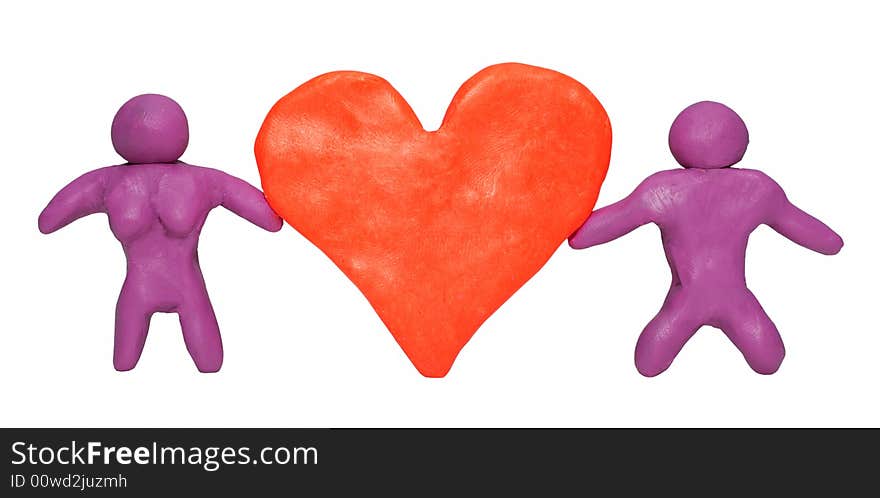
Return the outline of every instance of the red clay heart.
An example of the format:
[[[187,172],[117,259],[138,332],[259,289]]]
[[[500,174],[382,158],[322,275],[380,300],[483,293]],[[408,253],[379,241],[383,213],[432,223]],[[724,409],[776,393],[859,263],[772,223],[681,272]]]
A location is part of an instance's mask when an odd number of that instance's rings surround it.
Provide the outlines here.
[[[255,152],[265,194],[272,207],[292,226],[322,250],[360,288],[419,372],[428,377],[444,377],[461,349],[481,324],[538,270],[591,212],[609,164],[612,131],[604,108],[586,87],[562,73],[522,64],[499,64],[480,71],[463,85],[452,100],[440,130],[427,133],[405,100],[383,78],[360,72],[331,72],[310,80],[278,101],[269,113],[256,139]]]

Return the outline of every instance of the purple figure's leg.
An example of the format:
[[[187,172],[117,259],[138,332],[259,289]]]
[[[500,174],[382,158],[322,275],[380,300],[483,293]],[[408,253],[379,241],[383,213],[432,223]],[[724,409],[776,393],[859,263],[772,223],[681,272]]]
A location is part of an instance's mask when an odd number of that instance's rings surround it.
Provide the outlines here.
[[[133,369],[138,362],[143,350],[153,310],[148,305],[142,295],[135,290],[139,286],[133,286],[126,282],[123,286],[117,303],[114,348],[114,368],[119,371],[127,371]]]
[[[702,325],[702,320],[690,307],[686,293],[679,288],[672,288],[669,293],[659,313],[650,321],[641,334],[637,342],[635,353],[635,362],[638,370],[643,376],[652,377],[658,375],[667,369],[685,344]]]
[[[199,371],[206,373],[217,372],[221,367],[223,359],[223,348],[218,324],[207,292],[192,292],[179,308],[178,313],[186,347]]]
[[[739,298],[731,302],[721,328],[728,337],[742,353],[750,367],[756,372],[762,374],[771,374],[777,371],[782,362],[785,355],[785,348],[777,329],[755,297],[750,291],[746,290]]]

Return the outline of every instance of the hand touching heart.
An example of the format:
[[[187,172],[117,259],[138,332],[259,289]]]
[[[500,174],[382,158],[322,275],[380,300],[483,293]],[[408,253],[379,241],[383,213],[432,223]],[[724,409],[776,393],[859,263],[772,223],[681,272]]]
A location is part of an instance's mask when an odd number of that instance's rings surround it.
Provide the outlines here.
[[[310,80],[279,100],[268,114],[256,140],[255,152],[266,197],[276,212],[326,254],[358,286],[421,374],[431,377],[445,376],[459,352],[481,324],[544,265],[561,243],[580,226],[592,210],[609,163],[612,131],[604,108],[586,87],[559,72],[520,64],[500,64],[480,71],[463,85],[452,100],[439,131],[426,132],[405,100],[383,78],[359,72],[331,72]]]

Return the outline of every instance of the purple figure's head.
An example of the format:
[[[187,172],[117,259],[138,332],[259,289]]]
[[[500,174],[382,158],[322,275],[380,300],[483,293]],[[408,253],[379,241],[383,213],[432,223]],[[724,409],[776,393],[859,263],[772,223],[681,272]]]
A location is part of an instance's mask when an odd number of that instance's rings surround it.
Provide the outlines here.
[[[710,169],[728,167],[740,161],[745,153],[749,140],[748,131],[744,122],[732,109],[720,103],[703,100],[684,109],[674,120],[669,133],[669,147],[677,162],[686,168]]]
[[[166,96],[154,94],[145,94],[134,97],[126,102],[115,115],[112,125],[111,136],[114,148],[127,162],[136,164],[153,163],[172,163],[178,160],[188,146],[188,122],[182,108],[173,100]]]

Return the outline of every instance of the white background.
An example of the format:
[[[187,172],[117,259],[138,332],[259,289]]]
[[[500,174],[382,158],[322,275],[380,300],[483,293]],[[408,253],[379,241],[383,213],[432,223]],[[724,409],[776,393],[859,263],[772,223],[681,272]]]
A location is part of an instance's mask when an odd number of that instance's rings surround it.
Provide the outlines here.
[[[0,339],[1,426],[877,426],[880,419],[880,339],[877,314],[878,250],[878,138],[877,16],[868,2],[735,2],[724,8],[705,2],[447,2],[238,2],[239,6],[158,2],[6,2],[0,13],[2,180],[0,207],[3,216]],[[656,227],[645,227],[614,243],[581,252],[562,247],[545,267],[477,331],[445,379],[423,379],[412,366],[357,289],[314,247],[289,227],[270,235],[221,209],[211,215],[202,235],[200,258],[223,334],[226,358],[220,374],[198,374],[185,349],[176,316],[156,314],[139,366],[123,374],[112,368],[113,312],[124,272],[124,257],[102,214],[86,218],[48,237],[37,232],[37,215],[57,190],[88,169],[119,163],[109,140],[110,120],[126,99],[143,92],[165,93],[180,102],[190,118],[191,140],[183,161],[221,169],[259,185],[252,144],[266,112],[276,100],[312,76],[332,70],[355,69],[385,76],[408,100],[428,130],[437,127],[456,88],[481,67],[508,60],[557,69],[586,83],[605,105],[615,130],[612,164],[597,206],[617,200],[653,171],[676,167],[665,145],[668,126],[681,108],[704,98],[726,102],[745,118],[753,140],[741,166],[765,170],[785,188],[792,200],[839,231],[847,244],[837,257],[825,257],[794,245],[763,226],[752,237],[748,255],[748,283],[781,331],[789,353],[777,375],[758,376],[721,332],[705,327],[689,343],[667,372],[651,380],[637,374],[632,359],[636,337],[663,301],[669,278]]]

